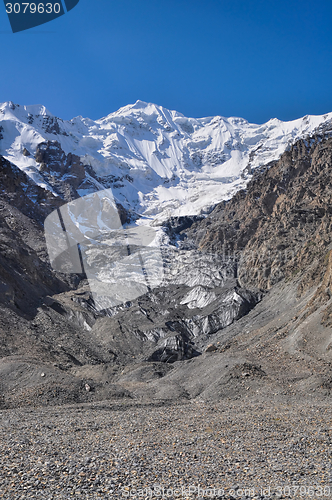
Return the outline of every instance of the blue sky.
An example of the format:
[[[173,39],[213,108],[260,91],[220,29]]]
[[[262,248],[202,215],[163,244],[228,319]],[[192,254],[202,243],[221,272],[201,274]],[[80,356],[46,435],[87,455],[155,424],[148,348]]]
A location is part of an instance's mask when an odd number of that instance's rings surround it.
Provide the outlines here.
[[[0,85],[0,102],[10,100],[22,104],[44,104],[52,113],[65,119],[80,115],[96,119],[138,99],[156,103],[194,117],[215,115],[243,117],[252,122],[261,123],[275,117],[284,120],[294,119],[307,114],[321,114],[332,111],[332,2],[323,0],[319,2],[272,0],[82,0],[71,12],[43,26],[12,35],[4,6],[0,5],[1,74]]]

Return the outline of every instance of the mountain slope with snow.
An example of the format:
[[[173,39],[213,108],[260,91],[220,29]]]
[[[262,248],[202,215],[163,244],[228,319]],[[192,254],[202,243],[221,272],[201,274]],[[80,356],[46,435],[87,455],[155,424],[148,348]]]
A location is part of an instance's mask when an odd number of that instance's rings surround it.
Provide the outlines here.
[[[282,153],[299,139],[318,133],[329,133],[332,129],[332,112],[322,116],[308,116],[287,123],[274,118],[262,125],[251,124],[240,118],[225,118],[218,116],[198,119],[185,117],[180,113],[138,100],[134,105],[128,105],[102,119],[94,121],[83,117],[77,117],[69,121],[64,121],[54,116],[43,106],[21,106],[8,102],[0,105],[0,154],[24,171],[39,185],[62,197],[58,187],[62,181],[71,182],[75,179],[75,196],[82,196],[101,189],[111,188],[116,201],[142,215],[163,220],[171,216],[203,213],[223,199],[228,199],[237,191],[245,186],[253,170],[279,158]],[[46,172],[41,160],[43,151],[54,149],[54,159]],[[84,178],[77,177],[78,163],[85,168]],[[59,168],[61,161],[66,166]]]

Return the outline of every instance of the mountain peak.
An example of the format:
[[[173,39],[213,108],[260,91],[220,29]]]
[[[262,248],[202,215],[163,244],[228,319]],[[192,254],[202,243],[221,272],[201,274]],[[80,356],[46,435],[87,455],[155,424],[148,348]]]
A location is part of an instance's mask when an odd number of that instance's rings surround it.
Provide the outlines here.
[[[132,104],[132,109],[141,109],[151,105],[156,106],[155,104],[149,103],[146,102],[141,100],[137,100],[133,106]]]
[[[124,116],[129,116],[127,115],[135,116],[143,114],[147,116],[150,115],[154,115],[163,114],[166,110],[166,112],[170,113],[170,111],[163,107],[152,103],[145,102],[145,101],[138,100],[133,104],[129,104],[120,108],[114,112],[111,113],[105,117],[96,121],[98,122],[102,122],[111,120],[115,117]]]
[[[54,117],[48,110],[44,105],[26,105],[22,106],[11,101],[8,101],[0,104],[0,112],[3,114],[15,115],[19,119],[27,115],[43,116],[47,116]]]

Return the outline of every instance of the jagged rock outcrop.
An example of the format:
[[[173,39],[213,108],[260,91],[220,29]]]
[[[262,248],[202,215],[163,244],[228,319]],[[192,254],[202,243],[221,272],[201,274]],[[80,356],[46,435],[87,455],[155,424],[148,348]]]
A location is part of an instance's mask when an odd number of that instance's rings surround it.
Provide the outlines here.
[[[70,153],[67,156],[62,149],[60,143],[56,141],[48,141],[39,144],[36,151],[35,158],[36,162],[41,166],[39,170],[48,184],[66,201],[70,201],[79,197],[77,190],[86,178],[86,170],[78,156]]]

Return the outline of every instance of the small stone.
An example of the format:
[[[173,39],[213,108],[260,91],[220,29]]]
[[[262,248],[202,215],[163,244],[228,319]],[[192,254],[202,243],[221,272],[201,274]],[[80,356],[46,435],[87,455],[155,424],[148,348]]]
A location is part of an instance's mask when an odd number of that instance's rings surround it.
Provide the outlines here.
[[[213,344],[209,344],[205,350],[205,352],[213,352],[217,350],[217,346],[216,346]]]

